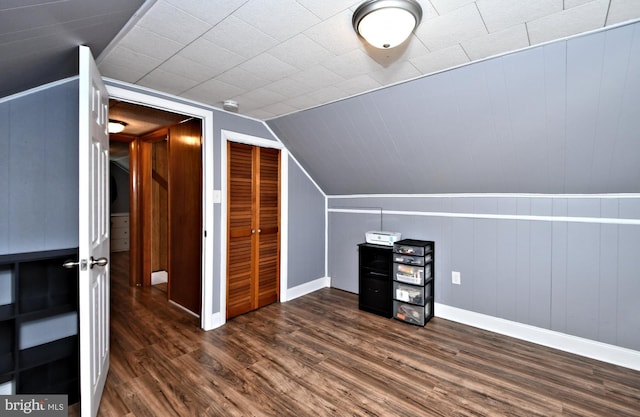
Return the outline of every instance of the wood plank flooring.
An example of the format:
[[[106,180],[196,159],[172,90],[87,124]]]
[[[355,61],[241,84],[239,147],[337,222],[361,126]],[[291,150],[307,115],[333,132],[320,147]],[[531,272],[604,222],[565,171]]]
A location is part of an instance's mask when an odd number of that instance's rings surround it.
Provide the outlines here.
[[[129,288],[126,268],[118,267],[118,254],[112,258],[111,365],[99,414],[103,416],[488,416],[640,416],[640,373],[436,318],[423,329],[357,310],[357,295],[334,289],[324,289],[283,304],[275,304],[235,318],[219,329],[203,333],[198,327],[198,320],[167,302],[165,293],[158,290]],[[77,406],[72,408],[70,415],[77,415]]]

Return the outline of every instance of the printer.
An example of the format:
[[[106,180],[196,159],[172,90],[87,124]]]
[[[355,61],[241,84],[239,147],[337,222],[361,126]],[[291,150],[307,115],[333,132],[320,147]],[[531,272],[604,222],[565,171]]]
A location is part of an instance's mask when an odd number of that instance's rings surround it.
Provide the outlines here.
[[[396,232],[382,231],[369,231],[365,233],[365,239],[366,243],[388,246],[392,246],[396,241],[401,240],[401,233]]]

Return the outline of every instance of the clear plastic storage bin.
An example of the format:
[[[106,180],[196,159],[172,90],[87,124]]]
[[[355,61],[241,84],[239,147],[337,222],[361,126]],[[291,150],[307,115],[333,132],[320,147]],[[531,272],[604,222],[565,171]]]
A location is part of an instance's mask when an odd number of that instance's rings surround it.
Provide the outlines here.
[[[414,266],[394,263],[394,272],[395,280],[400,282],[412,284],[417,285],[424,285],[426,279],[430,278],[431,274],[430,268],[426,268],[423,266]]]
[[[412,265],[420,266],[424,266],[425,264],[425,257],[423,256],[415,256],[402,254],[394,253],[394,262]]]
[[[425,301],[425,286],[415,286],[394,281],[394,298],[397,300],[413,304],[420,305],[424,305]]]
[[[431,317],[428,315],[431,310],[431,306],[432,300],[428,300],[425,306],[414,305],[394,300],[394,318],[412,324],[423,326]]]
[[[394,246],[394,253],[399,254],[417,256],[421,256],[423,257],[431,251],[431,245],[423,246],[417,246],[400,244],[396,243]]]

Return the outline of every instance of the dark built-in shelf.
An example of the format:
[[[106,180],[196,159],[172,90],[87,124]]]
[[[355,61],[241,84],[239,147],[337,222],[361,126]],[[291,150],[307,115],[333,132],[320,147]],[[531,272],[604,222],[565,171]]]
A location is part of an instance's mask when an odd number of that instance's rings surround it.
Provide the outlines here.
[[[73,356],[77,357],[78,353],[78,339],[76,335],[50,342],[19,351],[19,358],[21,366],[21,370],[24,370],[43,365],[46,363]]]
[[[388,318],[392,316],[392,274],[393,268],[392,247],[363,243],[358,245],[359,255],[359,309]]]
[[[10,303],[12,304],[0,305],[0,321],[9,320],[14,318],[16,309],[15,308],[15,303]]]
[[[79,400],[79,363],[78,330],[76,323],[76,334],[24,349],[19,348],[26,343],[20,339],[22,326],[39,321],[70,313],[78,314],[78,270],[62,268],[64,261],[77,259],[77,248],[59,250],[5,255],[0,255],[0,269],[3,279],[11,279],[12,292],[9,304],[0,305],[0,383],[13,382],[16,394],[67,394],[71,405]]]

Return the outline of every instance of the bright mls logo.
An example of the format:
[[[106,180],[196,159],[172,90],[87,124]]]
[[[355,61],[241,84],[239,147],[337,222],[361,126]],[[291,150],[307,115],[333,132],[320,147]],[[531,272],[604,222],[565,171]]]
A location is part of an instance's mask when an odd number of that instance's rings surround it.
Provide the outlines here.
[[[0,396],[0,417],[28,416],[51,417],[68,417],[68,412],[67,408],[68,400],[68,395],[10,395],[6,396]]]

